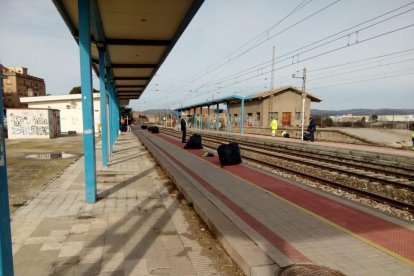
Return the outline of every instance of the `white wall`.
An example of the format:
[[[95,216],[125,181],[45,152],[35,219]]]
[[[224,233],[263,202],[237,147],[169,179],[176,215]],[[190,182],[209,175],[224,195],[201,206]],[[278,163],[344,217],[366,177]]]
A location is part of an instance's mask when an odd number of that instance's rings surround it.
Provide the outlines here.
[[[47,108],[56,109],[60,110],[60,122],[61,132],[76,131],[76,133],[83,133],[82,105],[81,98],[77,99],[55,100],[37,102],[28,102],[29,108]],[[94,98],[93,104],[94,108],[94,118],[95,132],[98,132],[98,125],[100,122],[100,102],[99,98]]]
[[[20,109],[7,109],[7,116],[8,138],[11,139],[27,139],[50,138],[49,114],[49,110],[42,110]],[[51,109],[50,112],[54,112]]]

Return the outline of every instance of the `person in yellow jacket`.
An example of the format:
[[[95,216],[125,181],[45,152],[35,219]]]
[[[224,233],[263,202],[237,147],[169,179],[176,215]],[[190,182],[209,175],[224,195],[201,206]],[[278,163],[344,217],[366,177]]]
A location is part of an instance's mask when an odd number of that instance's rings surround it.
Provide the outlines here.
[[[271,135],[274,136],[276,135],[276,131],[278,126],[278,123],[276,119],[274,117],[273,120],[271,122]]]

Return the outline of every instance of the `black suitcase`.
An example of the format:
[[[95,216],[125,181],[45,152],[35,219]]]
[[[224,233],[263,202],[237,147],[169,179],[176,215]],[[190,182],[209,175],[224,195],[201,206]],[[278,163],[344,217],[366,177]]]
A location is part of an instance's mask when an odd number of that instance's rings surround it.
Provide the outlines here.
[[[188,141],[184,147],[184,149],[201,149],[203,148],[202,143],[202,139],[200,134],[195,133],[190,137]]]
[[[147,129],[149,127],[146,125],[142,125],[141,128],[143,129]]]
[[[311,136],[310,138],[310,133],[306,132],[303,134],[303,140],[307,141],[310,140]]]
[[[240,149],[238,143],[232,142],[228,144],[221,144],[218,148],[217,150],[219,157],[220,162],[222,166],[238,164],[242,162],[241,158]]]
[[[160,133],[159,128],[160,127],[154,126],[153,125],[151,132],[154,133]]]
[[[153,126],[150,126],[146,129],[150,132],[152,132]]]

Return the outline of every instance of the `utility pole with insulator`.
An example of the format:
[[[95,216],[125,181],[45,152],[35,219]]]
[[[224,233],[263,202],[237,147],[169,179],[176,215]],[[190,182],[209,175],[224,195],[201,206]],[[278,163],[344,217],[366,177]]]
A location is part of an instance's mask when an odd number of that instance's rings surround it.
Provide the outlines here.
[[[274,75],[275,69],[274,71],[275,59],[275,46],[273,46],[272,63],[271,77],[270,86],[270,93],[269,103],[268,118],[269,125],[272,119],[271,112],[273,113],[273,109],[274,93],[273,94],[274,86]]]

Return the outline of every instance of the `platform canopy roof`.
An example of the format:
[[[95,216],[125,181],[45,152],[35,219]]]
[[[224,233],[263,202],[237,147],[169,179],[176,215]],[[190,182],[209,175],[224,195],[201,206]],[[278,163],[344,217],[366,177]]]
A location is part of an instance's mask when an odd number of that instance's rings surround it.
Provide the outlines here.
[[[198,103],[191,105],[186,106],[174,109],[177,111],[190,110],[190,109],[202,107],[215,105],[219,104],[236,102],[240,102],[242,99],[247,100],[251,99],[251,96],[243,96],[235,95],[232,95],[228,96],[207,101]]]
[[[171,50],[202,4],[204,0],[90,0],[91,14],[91,52],[94,71],[99,76],[99,57],[98,48],[106,49],[106,66],[111,68],[115,89],[120,102],[139,98]],[[78,41],[78,0],[52,0],[76,41]]]

